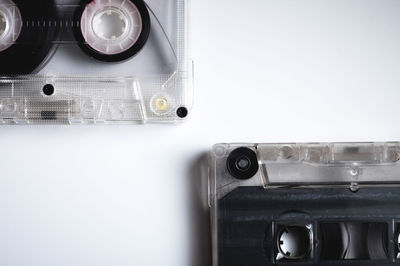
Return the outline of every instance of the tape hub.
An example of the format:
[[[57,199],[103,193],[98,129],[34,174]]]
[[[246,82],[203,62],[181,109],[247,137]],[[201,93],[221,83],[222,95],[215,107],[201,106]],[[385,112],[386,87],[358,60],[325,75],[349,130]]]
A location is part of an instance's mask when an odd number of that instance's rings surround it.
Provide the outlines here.
[[[306,227],[298,226],[288,226],[283,229],[279,234],[278,241],[278,248],[281,253],[285,258],[290,259],[302,259],[308,256],[311,246],[311,240],[309,232]]]
[[[137,7],[133,2],[124,0],[110,0],[102,4],[102,1],[94,1],[86,6],[81,17],[81,31],[85,41],[91,48],[102,54],[109,55],[114,55],[122,53],[133,47],[140,37],[143,27],[142,19],[139,11]]]
[[[114,8],[108,8],[99,12],[94,16],[93,23],[93,29],[95,34],[100,38],[107,41],[114,40],[121,38],[128,32],[128,27],[129,23],[128,19],[122,11],[118,9]]]

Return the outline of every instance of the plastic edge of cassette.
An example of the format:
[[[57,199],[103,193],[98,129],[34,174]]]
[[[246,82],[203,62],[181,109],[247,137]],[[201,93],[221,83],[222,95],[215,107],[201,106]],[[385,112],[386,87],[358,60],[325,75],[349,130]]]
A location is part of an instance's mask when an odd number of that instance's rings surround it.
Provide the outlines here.
[[[400,186],[400,142],[365,142],[363,143],[298,143],[264,144],[218,144],[213,147],[209,159],[209,206],[211,210],[212,250],[218,250],[218,228],[217,223],[218,211],[217,206],[218,200],[239,187],[262,187],[266,190],[281,187],[290,187],[294,188],[305,187],[319,187],[326,186],[347,188],[354,192],[365,186]],[[212,256],[213,266],[218,266],[218,252],[213,252]]]

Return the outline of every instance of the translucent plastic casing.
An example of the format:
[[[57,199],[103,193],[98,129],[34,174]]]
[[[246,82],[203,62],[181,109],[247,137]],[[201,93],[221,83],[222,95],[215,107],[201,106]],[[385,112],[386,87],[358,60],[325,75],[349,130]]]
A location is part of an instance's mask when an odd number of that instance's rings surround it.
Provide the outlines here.
[[[297,144],[293,143],[285,144],[218,144],[213,147],[210,158],[209,177],[209,204],[211,208],[211,214],[213,253],[213,266],[225,265],[227,264],[218,264],[218,247],[222,240],[218,239],[219,234],[218,219],[219,215],[224,215],[230,217],[235,217],[234,213],[219,213],[221,206],[225,206],[221,201],[234,191],[241,188],[253,188],[257,191],[263,190],[266,192],[284,188],[295,193],[297,189],[313,189],[317,191],[323,188],[344,188],[355,193],[363,188],[396,187],[400,184],[400,143],[394,142],[392,143],[317,143]],[[258,170],[254,176],[246,179],[240,179],[233,177],[227,166],[227,159],[233,151],[243,147],[247,148],[255,153],[257,158]],[[238,194],[235,194],[235,210],[241,210],[245,211],[240,203]],[[248,194],[243,193],[241,197],[244,200],[248,198]],[[249,223],[257,219],[253,217],[247,217]],[[225,228],[225,235],[229,235],[229,229]],[[293,201],[293,211],[297,208]],[[286,200],[291,198],[287,193]],[[302,218],[307,217],[305,213],[302,217],[299,213]],[[233,247],[236,243],[229,243]]]
[[[102,62],[85,53],[81,48],[82,43],[77,40],[75,32],[83,19],[76,17],[77,9],[82,7],[79,0],[57,0],[53,8],[56,12],[54,20],[45,20],[37,22],[37,26],[56,31],[56,36],[52,42],[52,48],[45,60],[32,73],[27,75],[0,73],[0,124],[125,124],[171,122],[183,121],[190,112],[193,102],[192,73],[192,63],[190,59],[189,34],[189,0],[146,0],[145,3],[150,17],[151,25],[148,40],[140,51],[133,56],[119,62]],[[23,14],[22,32],[34,22],[24,20]],[[101,14],[96,17],[97,21],[94,27],[101,27]],[[0,11],[10,1],[0,0]],[[104,46],[111,53],[115,50],[115,46]],[[141,22],[136,17],[130,20],[126,19],[130,26],[135,20]],[[126,42],[120,51],[125,51],[130,44]],[[116,37],[112,36],[105,41],[113,42]],[[16,45],[25,45],[17,40]],[[134,41],[138,38],[135,32]]]

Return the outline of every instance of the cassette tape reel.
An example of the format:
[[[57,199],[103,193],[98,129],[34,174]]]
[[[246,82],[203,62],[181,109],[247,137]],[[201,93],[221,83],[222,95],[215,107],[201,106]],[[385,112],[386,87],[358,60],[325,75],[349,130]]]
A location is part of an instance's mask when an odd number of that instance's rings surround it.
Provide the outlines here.
[[[0,124],[70,124],[172,122],[183,120],[188,116],[192,103],[192,67],[189,59],[188,22],[189,13],[187,0],[0,0]]]
[[[83,1],[75,16],[75,21],[79,21],[80,27],[76,27],[75,35],[82,49],[89,55],[99,60],[107,62],[117,62],[127,60],[139,52],[146,43],[149,36],[151,26],[150,17],[145,3],[141,0],[111,0],[104,3],[97,1]]]
[[[214,147],[210,161],[210,199],[214,266],[271,265],[399,265],[400,258],[400,143],[315,143],[311,144],[219,144]]]

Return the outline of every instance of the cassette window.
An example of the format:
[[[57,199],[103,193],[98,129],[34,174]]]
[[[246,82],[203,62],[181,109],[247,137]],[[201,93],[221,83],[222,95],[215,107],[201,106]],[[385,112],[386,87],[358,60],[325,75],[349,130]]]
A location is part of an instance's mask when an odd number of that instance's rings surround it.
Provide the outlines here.
[[[398,265],[399,261],[400,171],[400,143],[313,143],[309,144],[220,144],[215,146],[211,154],[210,163],[210,203],[212,216],[213,262],[215,266],[264,265]]]
[[[0,0],[0,124],[88,124],[103,123],[108,124],[158,122],[174,122],[184,120],[189,114],[193,102],[192,83],[192,71],[189,56],[189,0],[41,0],[35,1],[13,0]]]

